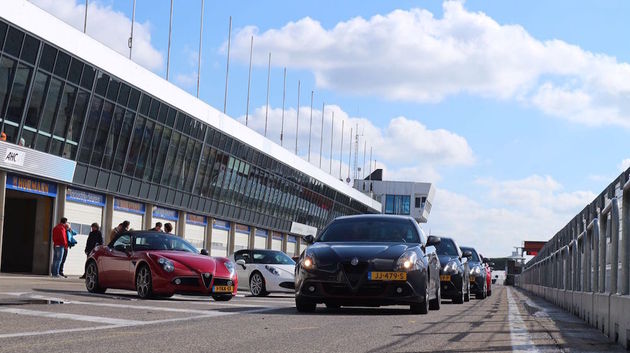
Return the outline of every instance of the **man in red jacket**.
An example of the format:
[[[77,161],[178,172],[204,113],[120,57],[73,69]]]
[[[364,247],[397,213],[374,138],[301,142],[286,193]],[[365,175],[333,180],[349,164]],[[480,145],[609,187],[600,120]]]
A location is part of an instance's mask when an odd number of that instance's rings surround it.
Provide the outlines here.
[[[52,267],[51,271],[53,277],[59,277],[59,270],[60,266],[64,253],[68,246],[67,237],[67,232],[66,228],[67,218],[63,217],[60,221],[60,223],[53,228],[53,236],[54,254]]]

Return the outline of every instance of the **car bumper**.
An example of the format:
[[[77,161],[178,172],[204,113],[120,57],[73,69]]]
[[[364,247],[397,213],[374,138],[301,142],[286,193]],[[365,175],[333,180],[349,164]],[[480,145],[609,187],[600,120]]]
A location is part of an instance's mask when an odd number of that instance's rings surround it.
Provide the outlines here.
[[[291,293],[295,293],[295,279],[292,275],[291,277],[287,276],[267,276],[265,279],[266,291],[268,292]]]
[[[478,294],[482,294],[484,286],[484,284],[486,280],[485,276],[481,275],[479,276],[471,276],[470,278],[471,292],[477,295]]]
[[[447,299],[452,299],[460,297],[462,294],[462,283],[463,279],[462,274],[451,274],[449,280],[443,280],[443,274],[441,274],[441,279],[440,283],[441,287],[441,297]]]
[[[320,275],[303,271],[301,276],[296,282],[296,298],[305,301],[316,303],[330,303],[347,306],[378,306],[404,304],[416,304],[425,300],[425,273],[420,271],[407,272],[407,281],[376,281],[368,280],[367,276],[352,285],[343,275],[334,274]]]
[[[237,291],[237,284],[234,279],[217,277],[213,278],[209,281],[204,281],[202,277],[188,276],[175,276],[171,278],[153,278],[153,290],[156,295],[171,295],[176,294],[202,296],[223,295],[236,295]],[[232,291],[223,291],[216,287],[226,287],[224,286],[232,287]]]

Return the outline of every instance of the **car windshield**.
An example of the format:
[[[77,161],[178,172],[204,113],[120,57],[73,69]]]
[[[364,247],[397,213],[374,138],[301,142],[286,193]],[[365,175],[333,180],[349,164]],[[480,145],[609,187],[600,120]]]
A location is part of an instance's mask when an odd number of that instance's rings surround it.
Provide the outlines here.
[[[143,234],[139,234],[135,236],[134,245],[134,251],[159,250],[183,251],[187,252],[198,253],[197,249],[191,244],[179,237],[175,236],[167,235],[156,232],[155,233]]]
[[[355,219],[344,219],[335,221],[327,227],[317,240],[319,242],[366,242],[389,243],[420,243],[420,239],[415,226],[408,219],[383,219],[357,218]]]
[[[472,257],[471,257],[470,261],[475,262],[481,262],[480,258],[474,248],[462,247],[461,250],[464,251],[468,250],[469,251],[472,253]]]
[[[289,256],[282,252],[278,251],[259,251],[255,250],[252,252],[253,262],[257,264],[265,264],[288,265],[295,265],[295,263]]]
[[[452,240],[442,238],[441,242],[437,245],[436,249],[436,253],[439,255],[458,256],[459,256],[456,245],[455,244]]]

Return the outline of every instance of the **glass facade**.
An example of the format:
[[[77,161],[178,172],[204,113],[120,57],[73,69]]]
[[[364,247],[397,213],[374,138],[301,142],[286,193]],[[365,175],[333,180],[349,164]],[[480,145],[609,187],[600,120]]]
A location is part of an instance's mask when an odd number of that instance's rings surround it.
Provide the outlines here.
[[[183,209],[270,229],[289,231],[292,220],[320,228],[336,216],[371,212],[367,206],[307,175],[190,116],[170,105],[62,50],[0,20],[0,125],[6,141],[77,161],[73,183],[112,194]]]
[[[386,195],[385,210],[385,214],[408,215],[410,214],[410,195]]]

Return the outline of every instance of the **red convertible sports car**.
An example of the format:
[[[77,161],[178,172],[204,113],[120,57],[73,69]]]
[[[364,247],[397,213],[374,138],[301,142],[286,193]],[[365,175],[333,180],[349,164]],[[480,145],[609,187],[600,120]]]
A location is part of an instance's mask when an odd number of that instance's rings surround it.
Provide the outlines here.
[[[155,231],[133,231],[124,233],[112,240],[108,245],[95,248],[86,260],[86,288],[91,293],[103,293],[108,288],[136,290],[140,298],[148,298],[155,296],[169,297],[176,293],[180,294],[212,296],[216,301],[228,301],[237,293],[238,280],[233,263],[226,258],[210,257],[205,249],[199,253],[196,248],[182,238]]]

